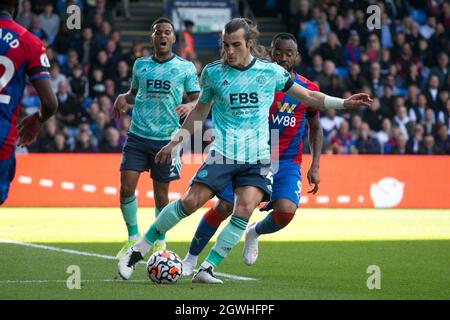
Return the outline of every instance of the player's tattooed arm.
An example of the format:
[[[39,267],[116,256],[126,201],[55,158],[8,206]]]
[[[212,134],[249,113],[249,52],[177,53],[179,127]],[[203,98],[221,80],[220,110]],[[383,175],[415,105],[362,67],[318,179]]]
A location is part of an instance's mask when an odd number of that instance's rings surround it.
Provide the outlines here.
[[[134,105],[135,101],[135,98],[137,94],[137,90],[135,89],[130,89],[127,93],[121,94],[119,94],[114,103],[113,108],[113,115],[116,119],[120,118],[121,113],[123,113],[127,112],[130,108],[130,106]]]
[[[184,138],[190,138],[194,131],[196,122],[200,122],[203,123],[210,111],[212,102],[204,103],[198,101],[195,107],[191,111],[176,134],[169,143],[160,150],[155,157],[155,163],[171,163],[171,159],[172,159],[176,156],[177,146],[183,142]]]
[[[309,131],[309,135],[308,135],[310,147],[312,155],[312,160],[310,168],[307,173],[307,177],[309,185],[314,185],[313,189],[307,192],[314,194],[318,191],[320,182],[319,167],[320,156],[323,144],[323,131],[320,122],[317,118],[308,119]]]
[[[349,108],[347,109],[357,108],[361,106],[370,107],[372,100],[369,95],[364,93],[360,93],[353,95],[346,99],[336,98],[317,91],[312,91],[305,88],[299,85],[294,84],[286,93],[291,97],[297,100],[302,101],[309,106],[317,108],[321,110],[332,109],[338,109]]]

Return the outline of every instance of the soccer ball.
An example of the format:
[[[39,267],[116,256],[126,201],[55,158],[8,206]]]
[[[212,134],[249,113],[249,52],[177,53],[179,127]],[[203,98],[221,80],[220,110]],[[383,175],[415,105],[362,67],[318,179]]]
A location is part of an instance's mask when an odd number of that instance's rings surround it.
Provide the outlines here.
[[[180,278],[182,274],[182,261],[180,257],[175,253],[171,251],[167,250],[162,250],[152,254],[149,259],[146,267],[148,276],[153,283],[158,284],[173,284],[177,282]]]

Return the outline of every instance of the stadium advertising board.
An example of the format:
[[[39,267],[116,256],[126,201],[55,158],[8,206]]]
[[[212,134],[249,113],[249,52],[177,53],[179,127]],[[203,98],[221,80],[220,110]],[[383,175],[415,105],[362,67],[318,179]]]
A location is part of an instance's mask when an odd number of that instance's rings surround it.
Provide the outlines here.
[[[320,170],[321,180],[319,192],[314,196],[306,192],[311,189],[306,179],[306,172],[311,160],[309,156],[305,154],[303,164],[302,198],[301,207],[336,208],[350,207],[359,208],[450,208],[450,172],[448,168],[449,156],[372,156],[368,155],[348,156],[322,156]],[[115,207],[119,200],[119,174],[120,154],[31,154],[17,156],[17,171],[6,206],[97,206]],[[190,180],[198,170],[200,164],[183,164],[181,180],[171,183],[169,196],[170,200],[178,199],[185,191]],[[152,186],[148,173],[144,173],[138,184],[138,198],[140,206],[154,206]],[[185,162],[200,163],[202,155],[195,155],[198,159],[191,160],[190,155],[185,155]],[[210,200],[209,205],[214,203]]]
[[[183,25],[183,21],[188,19],[195,22],[194,32],[198,33],[221,32],[226,23],[232,18],[232,9],[228,1],[175,1],[174,4],[175,9],[172,10],[172,20],[175,26],[179,26]]]

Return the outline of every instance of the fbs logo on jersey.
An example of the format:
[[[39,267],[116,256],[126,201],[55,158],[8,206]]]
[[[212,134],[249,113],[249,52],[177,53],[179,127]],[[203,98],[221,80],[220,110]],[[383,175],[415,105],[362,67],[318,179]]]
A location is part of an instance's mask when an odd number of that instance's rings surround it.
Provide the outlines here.
[[[160,80],[147,79],[146,84],[147,84],[147,88],[148,90],[151,86],[152,87],[155,89],[159,89],[170,90],[171,88],[171,81],[167,80],[164,81]]]
[[[296,107],[296,104],[290,104],[286,102],[282,105],[281,102],[278,101],[277,103],[277,107],[280,112],[285,112],[285,111],[290,114],[291,113],[293,112]]]
[[[236,102],[240,103],[238,104],[254,103],[258,103],[259,101],[257,92],[253,92],[251,93],[232,93],[229,95],[230,99],[230,104],[234,104]]]

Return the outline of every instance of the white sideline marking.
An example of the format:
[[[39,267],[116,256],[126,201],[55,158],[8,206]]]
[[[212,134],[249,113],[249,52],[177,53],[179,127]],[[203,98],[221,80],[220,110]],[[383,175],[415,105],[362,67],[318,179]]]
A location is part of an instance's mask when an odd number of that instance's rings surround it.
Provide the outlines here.
[[[75,186],[75,184],[71,182],[62,182],[61,184],[61,188],[65,190],[74,190]]]
[[[324,204],[329,203],[330,200],[328,196],[319,196],[316,198],[316,202],[320,204]]]
[[[339,196],[337,198],[337,202],[340,203],[349,203],[351,199],[350,196],[344,195]]]
[[[31,184],[32,182],[32,178],[27,176],[19,176],[18,181],[19,183],[24,184]]]
[[[0,243],[6,243],[19,245],[27,247],[37,248],[52,251],[61,252],[78,255],[100,258],[110,260],[116,260],[114,256],[79,251],[77,250],[66,249],[36,244],[30,243],[11,240],[5,239],[0,239]],[[228,274],[216,272],[215,275],[235,280],[251,281],[258,280],[255,278],[239,276]],[[141,261],[140,264],[146,264],[146,261]],[[33,279],[29,281],[34,281]],[[47,281],[46,279],[42,281]]]
[[[91,193],[96,191],[96,186],[94,185],[85,184],[82,186],[82,190],[85,192],[91,192]]]
[[[177,192],[169,192],[169,195],[168,193],[169,200],[177,200],[181,198],[181,194]]]
[[[300,203],[303,204],[308,203],[308,199],[309,201],[308,197],[304,196],[303,195],[300,199]]]
[[[104,188],[104,193],[110,195],[116,195],[118,191],[116,187],[112,187],[108,186]]]
[[[53,185],[53,180],[47,179],[41,179],[40,182],[40,186],[45,187],[52,187]]]

